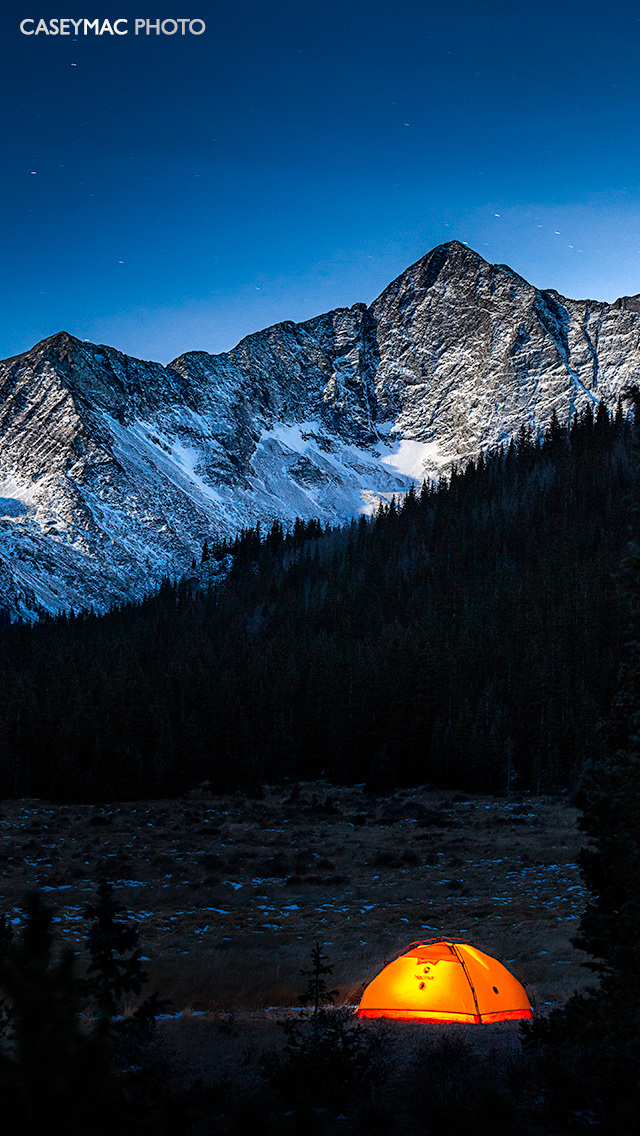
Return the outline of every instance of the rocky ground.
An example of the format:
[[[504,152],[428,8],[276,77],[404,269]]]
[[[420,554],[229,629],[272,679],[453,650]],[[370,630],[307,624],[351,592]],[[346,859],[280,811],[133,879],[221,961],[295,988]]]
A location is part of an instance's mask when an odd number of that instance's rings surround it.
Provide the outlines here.
[[[335,966],[333,977],[343,1002],[351,1005],[388,956],[413,940],[447,934],[469,938],[500,956],[528,981],[542,1010],[561,1003],[589,978],[570,942],[585,898],[575,862],[581,842],[573,810],[563,798],[465,796],[420,789],[379,796],[367,794],[364,787],[340,788],[319,782],[267,789],[263,800],[210,795],[206,788],[179,800],[62,806],[34,800],[6,801],[1,804],[0,905],[19,929],[24,891],[37,885],[56,909],[56,927],[62,940],[80,949],[87,929],[83,911],[101,877],[112,880],[126,917],[137,924],[152,983],[171,1001],[171,1012],[236,1012],[295,1005],[313,941],[320,940]]]

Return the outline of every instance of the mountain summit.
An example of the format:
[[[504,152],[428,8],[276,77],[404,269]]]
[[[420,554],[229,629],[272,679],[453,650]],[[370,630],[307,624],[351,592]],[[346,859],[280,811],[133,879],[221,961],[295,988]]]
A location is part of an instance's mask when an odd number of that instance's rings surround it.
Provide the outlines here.
[[[8,612],[30,618],[42,611],[105,609],[113,603],[144,595],[165,576],[185,572],[207,537],[230,535],[245,526],[311,516],[334,522],[374,509],[377,502],[511,437],[525,424],[540,431],[555,412],[561,422],[590,403],[613,402],[640,374],[640,297],[624,297],[613,304],[565,299],[554,291],[539,291],[505,265],[493,265],[455,240],[437,247],[398,277],[368,308],[364,303],[335,310],[300,324],[285,322],[249,336],[228,353],[189,352],[165,367],[60,333],[0,365],[0,602]]]

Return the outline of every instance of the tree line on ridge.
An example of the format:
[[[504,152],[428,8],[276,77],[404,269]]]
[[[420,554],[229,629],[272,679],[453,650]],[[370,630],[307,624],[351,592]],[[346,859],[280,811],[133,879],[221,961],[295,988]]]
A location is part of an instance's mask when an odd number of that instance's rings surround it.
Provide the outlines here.
[[[600,406],[563,427],[555,419],[541,441],[523,428],[517,439],[433,484],[336,529],[298,520],[289,533],[277,519],[266,534],[255,528],[227,542],[208,541],[205,556],[230,559],[231,569],[221,585],[195,587],[193,579],[165,581],[156,595],[97,616],[61,617],[3,628],[0,661],[0,791],[2,795],[94,800],[180,794],[206,780],[213,790],[253,789],[265,780],[328,778],[338,782],[367,782],[377,790],[402,784],[429,784],[472,791],[547,791],[570,786],[602,745],[594,730],[613,694],[630,603],[613,578],[628,542],[632,517],[628,500],[638,487],[634,416]]]

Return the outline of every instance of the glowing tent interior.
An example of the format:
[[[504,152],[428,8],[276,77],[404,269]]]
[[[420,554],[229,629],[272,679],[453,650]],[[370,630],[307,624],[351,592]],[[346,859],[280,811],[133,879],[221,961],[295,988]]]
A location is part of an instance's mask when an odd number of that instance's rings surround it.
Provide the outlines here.
[[[414,942],[387,961],[383,970],[366,986],[356,1016],[370,1018],[381,1017],[435,1021],[485,1023],[532,1017],[532,1004],[522,983],[512,975],[503,963],[467,941],[445,939]]]

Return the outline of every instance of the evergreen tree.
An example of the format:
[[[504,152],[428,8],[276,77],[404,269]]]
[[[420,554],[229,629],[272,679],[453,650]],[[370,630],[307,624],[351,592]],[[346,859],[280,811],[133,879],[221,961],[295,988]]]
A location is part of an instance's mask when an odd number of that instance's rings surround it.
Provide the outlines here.
[[[52,912],[35,891],[26,897],[24,908],[25,920],[21,935],[17,938],[10,936],[5,921],[0,944],[0,986],[5,998],[5,1035],[10,1028],[9,1045],[5,1044],[0,1051],[0,1086],[3,1115],[3,1132],[24,1136],[42,1136],[56,1131],[74,1133],[103,1131],[106,1080],[108,1073],[108,1051],[104,1039],[83,1029],[80,1018],[81,985],[76,974],[74,953],[65,949],[57,959],[53,953]]]
[[[123,907],[114,900],[112,883],[101,881],[99,885],[97,903],[86,905],[85,916],[94,920],[87,936],[86,945],[92,959],[87,969],[87,990],[94,1001],[103,1024],[110,1021],[117,1015],[119,1003],[123,995],[129,993],[138,995],[148,978],[140,963],[141,949],[138,945],[138,929],[117,917]]]
[[[329,991],[325,976],[333,974],[334,965],[328,963],[327,958],[323,955],[321,944],[317,941],[311,951],[312,965],[310,969],[301,969],[301,975],[308,978],[307,990],[299,995],[299,1000],[303,1005],[311,1002],[313,1006],[314,1031],[317,1032],[317,1025],[320,1006],[325,1003],[333,1005],[334,999],[340,992],[336,989]]]
[[[582,810],[579,824],[592,843],[580,853],[581,871],[589,896],[574,944],[591,956],[585,965],[598,975],[599,984],[572,998],[565,1008],[524,1027],[525,1045],[543,1047],[542,1065],[551,1113],[565,1123],[628,1136],[636,1133],[640,1111],[640,549],[634,544],[623,561],[621,574],[631,611],[626,657],[621,670],[621,682],[610,717],[601,730],[603,755],[586,769],[576,799]]]
[[[321,944],[317,941],[311,951],[312,968],[302,970],[301,974],[308,979],[307,990],[299,996],[301,1002],[313,1004],[311,1027],[306,1019],[296,1022],[291,1020],[280,1023],[287,1039],[284,1048],[265,1057],[262,1066],[263,1072],[296,1115],[300,1131],[309,1131],[309,1118],[314,1116],[316,1107],[329,1106],[341,1111],[347,1106],[352,1106],[359,1093],[370,1089],[375,1073],[375,1044],[359,1025],[348,1024],[338,1011],[331,1013],[323,1006],[332,1005],[339,992],[327,989],[326,976],[332,974],[334,967],[323,953]]]

